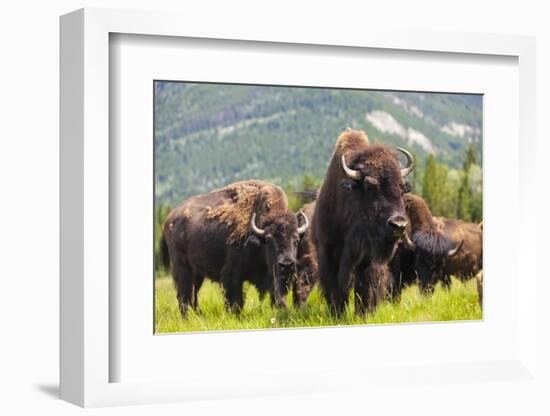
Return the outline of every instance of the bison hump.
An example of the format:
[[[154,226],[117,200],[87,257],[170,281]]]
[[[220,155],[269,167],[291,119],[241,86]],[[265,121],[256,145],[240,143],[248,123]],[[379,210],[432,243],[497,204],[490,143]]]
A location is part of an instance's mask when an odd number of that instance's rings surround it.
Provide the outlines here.
[[[206,219],[216,221],[227,227],[230,231],[226,242],[229,244],[238,244],[242,243],[248,234],[253,213],[257,213],[257,217],[280,210],[286,212],[288,205],[286,196],[280,188],[266,182],[253,180],[234,183],[220,190],[223,195],[223,203],[217,205],[213,207],[206,212]]]
[[[340,157],[346,154],[350,151],[352,151],[369,143],[368,137],[366,133],[362,130],[355,130],[348,128],[343,132],[341,133],[337,140],[336,145],[336,154]]]

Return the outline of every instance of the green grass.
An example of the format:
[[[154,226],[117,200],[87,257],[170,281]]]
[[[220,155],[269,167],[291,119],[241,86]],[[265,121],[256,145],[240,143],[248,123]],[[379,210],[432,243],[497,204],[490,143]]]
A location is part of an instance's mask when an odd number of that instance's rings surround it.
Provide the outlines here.
[[[291,305],[286,309],[279,309],[272,307],[268,297],[261,302],[255,286],[244,284],[245,302],[243,310],[240,315],[225,309],[222,289],[219,285],[206,279],[199,292],[200,313],[191,309],[185,319],[181,317],[176,300],[176,293],[170,275],[161,275],[155,279],[155,329],[157,333],[187,332],[194,331],[253,329],[270,328],[324,326],[418,322],[461,320],[478,320],[483,318],[478,302],[475,278],[464,284],[454,278],[450,290],[446,290],[438,285],[433,295],[425,296],[421,295],[417,286],[410,287],[404,290],[400,302],[394,304],[387,302],[380,304],[375,313],[366,317],[355,316],[352,301],[344,314],[338,318],[331,315],[325,301],[317,286],[312,292],[305,307],[301,309]]]

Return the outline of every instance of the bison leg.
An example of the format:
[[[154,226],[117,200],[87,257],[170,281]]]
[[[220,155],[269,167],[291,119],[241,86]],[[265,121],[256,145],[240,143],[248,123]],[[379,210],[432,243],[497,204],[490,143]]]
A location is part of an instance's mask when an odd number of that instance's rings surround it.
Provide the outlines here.
[[[225,286],[226,296],[226,304],[229,309],[237,312],[241,311],[244,304],[242,282],[238,283],[234,283],[226,287]]]
[[[364,276],[360,279],[357,275],[354,287],[355,313],[357,315],[365,315],[366,311],[367,302],[368,296],[368,286],[365,281]],[[364,274],[364,272],[361,273]]]
[[[307,299],[313,287],[313,285],[309,283],[310,279],[306,271],[304,273],[300,275],[294,280],[292,285],[293,301],[294,305],[301,308],[305,307]]]
[[[315,274],[315,266],[312,260],[308,257],[299,265],[299,269],[297,275],[292,284],[293,300],[294,305],[301,307],[305,306],[307,299],[313,288],[316,279]]]
[[[195,310],[199,311],[198,296],[198,294],[204,280],[204,276],[199,274],[195,274],[194,282],[194,288],[192,297],[191,301],[191,305]]]
[[[367,268],[369,287],[367,301],[367,313],[374,313],[379,303],[383,301],[388,295],[390,284],[389,270],[386,263],[381,264],[373,263]]]
[[[442,286],[447,290],[449,290],[452,284],[452,283],[451,279],[449,275],[443,275],[441,278]]]
[[[179,307],[182,317],[185,317],[189,306],[196,307],[195,277],[190,267],[185,262],[181,261],[179,262],[173,262],[173,273]]]
[[[225,294],[225,302],[228,309],[240,312],[242,308],[244,303],[243,294],[243,287],[242,289],[243,282],[239,272],[237,272],[234,270],[224,270],[222,274],[221,279]]]
[[[392,260],[389,265],[390,281],[390,285],[388,293],[388,299],[392,302],[399,302],[401,293],[403,289],[403,284],[401,266],[401,262],[398,254]]]
[[[324,296],[328,305],[332,308],[332,312],[336,312],[335,304],[333,300],[334,294],[337,290],[336,274],[338,269],[338,265],[337,261],[333,259],[331,250],[326,246],[319,246],[318,251],[319,269],[318,267],[320,285]]]
[[[387,264],[380,264],[372,262],[367,265],[361,264],[356,270],[355,293],[355,313],[358,315],[363,315],[366,313],[374,313],[379,303],[385,299],[389,298],[392,284],[389,270]]]
[[[338,315],[344,311],[349,299],[349,292],[352,286],[353,274],[357,264],[354,255],[350,249],[350,244],[346,244],[342,253],[337,276],[337,287],[332,300],[334,309]]]

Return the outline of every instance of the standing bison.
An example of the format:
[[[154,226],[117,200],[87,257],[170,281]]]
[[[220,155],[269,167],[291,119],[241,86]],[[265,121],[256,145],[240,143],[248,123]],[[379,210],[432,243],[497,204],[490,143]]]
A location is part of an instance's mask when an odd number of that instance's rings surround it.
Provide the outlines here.
[[[458,241],[463,241],[462,249],[451,259],[446,262],[443,272],[446,277],[453,275],[464,281],[477,276],[482,269],[482,224],[467,223],[461,220],[456,220],[439,217],[433,219],[438,222],[444,233],[447,238],[456,244]]]
[[[413,170],[413,159],[408,151],[397,149],[407,157],[407,166],[401,169],[396,151],[386,146],[369,144],[367,136],[363,131],[348,129],[339,136],[322,186],[318,194],[312,224],[312,238],[317,254],[321,288],[333,312],[340,315],[347,304],[349,290],[355,286],[355,310],[358,315],[373,311],[389,286],[388,263],[394,253],[397,241],[402,237],[407,223],[405,209],[402,197],[405,189],[403,178]]]
[[[197,295],[205,276],[222,283],[228,307],[240,310],[243,305],[242,284],[246,280],[254,284],[261,293],[270,293],[275,304],[284,305],[290,281],[295,272],[297,247],[300,237],[308,229],[308,220],[304,217],[304,224],[299,227],[296,215],[289,211],[286,195],[281,188],[263,181],[250,180],[235,183],[209,193],[188,198],[169,214],[164,224],[161,242],[162,257],[166,266],[170,265],[176,288],[181,313],[185,314],[188,307],[197,308]]]
[[[299,242],[297,254],[297,276],[293,283],[293,296],[294,304],[301,306],[305,305],[308,297],[318,279],[318,266],[315,248],[311,238],[311,229],[308,229]],[[315,202],[311,202],[304,205],[302,208],[303,216],[311,222],[314,214],[315,206]]]
[[[408,222],[405,238],[400,242],[398,250],[390,264],[390,268],[392,276],[392,296],[394,300],[398,299],[402,287],[415,283],[417,276],[422,293],[432,292],[437,281],[444,278],[444,268],[448,259],[458,254],[464,241],[460,240],[454,241],[447,238],[440,222],[432,217],[431,210],[423,198],[413,194],[406,194],[404,198]]]

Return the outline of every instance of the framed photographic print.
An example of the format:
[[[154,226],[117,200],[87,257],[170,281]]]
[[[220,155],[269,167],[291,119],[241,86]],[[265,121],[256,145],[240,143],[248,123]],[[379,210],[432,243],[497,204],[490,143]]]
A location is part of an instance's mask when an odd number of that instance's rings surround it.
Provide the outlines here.
[[[86,9],[61,17],[61,398],[83,406],[95,406],[286,394],[368,390],[382,394],[398,378],[398,391],[409,391],[435,383],[535,383],[536,307],[531,291],[517,285],[519,278],[535,288],[536,276],[530,248],[535,227],[526,212],[533,206],[526,167],[534,163],[534,152],[527,144],[534,140],[534,41],[529,38],[465,34],[444,34],[337,31],[315,28],[306,36],[296,27],[282,33],[274,26],[251,27],[236,35],[228,22],[207,30],[190,16]],[[507,239],[499,238],[499,227],[507,223]],[[512,225],[506,218],[522,218]]]
[[[482,94],[381,91],[337,88],[297,87],[154,80],[155,183],[155,333],[220,330],[325,326],[352,324],[464,320],[481,319],[482,279]],[[344,171],[341,156],[351,160],[361,147],[378,151],[401,151],[403,163],[393,163],[393,170],[407,172],[391,180],[376,165],[383,153],[361,156],[369,167],[368,182],[346,163]],[[318,248],[324,250],[322,233],[332,225],[326,237],[331,252],[318,259]],[[323,267],[336,267],[338,274],[326,272]],[[362,218],[363,210],[373,214],[367,221]],[[353,285],[353,302],[349,303],[349,291]],[[387,197],[393,190],[398,196],[393,200]],[[359,215],[359,224],[347,222]],[[384,155],[385,164],[396,157]],[[377,225],[362,229],[360,223]],[[339,223],[344,215],[345,228]]]

